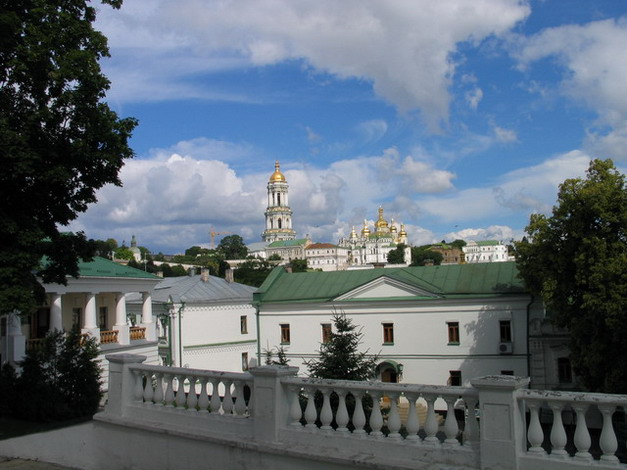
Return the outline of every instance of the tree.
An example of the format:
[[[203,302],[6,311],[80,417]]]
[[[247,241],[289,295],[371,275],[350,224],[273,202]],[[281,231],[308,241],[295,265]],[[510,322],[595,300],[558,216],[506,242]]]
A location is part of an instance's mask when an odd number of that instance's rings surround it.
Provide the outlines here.
[[[624,175],[617,171],[611,160],[592,160],[585,178],[568,179],[560,185],[557,202],[550,217],[533,213],[526,229],[527,237],[515,245],[517,265],[521,276],[531,291],[541,295],[552,322],[559,327],[567,328],[570,336],[571,362],[576,373],[587,388],[593,391],[623,393],[627,387],[627,351],[624,346],[624,339],[627,335],[627,194]]]
[[[237,235],[229,235],[222,238],[216,250],[227,260],[242,259],[246,258],[248,254],[248,250],[241,236]]]
[[[257,258],[249,258],[233,271],[235,281],[250,286],[259,287],[270,273],[272,271],[273,267],[268,261]]]
[[[361,343],[362,334],[344,312],[335,312],[332,317],[336,331],[332,331],[328,342],[320,344],[319,359],[312,359],[304,362],[307,367],[311,377],[341,380],[353,380],[360,381],[372,379],[376,373],[376,366],[377,356],[369,356],[368,351],[362,352],[358,350]]]
[[[426,245],[419,247],[413,247],[411,251],[412,253],[412,259],[411,266],[423,266],[426,264],[431,262],[435,265],[440,265],[443,259],[443,255],[439,252],[430,249],[431,245]]]
[[[389,252],[387,258],[388,263],[393,264],[401,264],[405,263],[405,251],[406,245],[400,243],[397,247]]]
[[[3,166],[0,176],[0,267],[0,314],[16,309],[28,314],[44,299],[44,291],[37,277],[46,282],[66,283],[66,275],[78,276],[78,259],[90,259],[95,249],[82,232],[70,234],[59,231],[96,201],[95,191],[107,184],[121,184],[118,175],[124,160],[134,155],[127,142],[137,122],[133,118],[121,119],[102,101],[110,83],[100,70],[99,60],[109,55],[106,38],[92,27],[97,11],[85,0],[0,0],[0,144]],[[118,9],[122,0],[101,0]]]
[[[307,260],[305,259],[297,259],[290,260],[290,264],[292,268],[292,272],[295,273],[302,272],[306,272],[307,270]]]

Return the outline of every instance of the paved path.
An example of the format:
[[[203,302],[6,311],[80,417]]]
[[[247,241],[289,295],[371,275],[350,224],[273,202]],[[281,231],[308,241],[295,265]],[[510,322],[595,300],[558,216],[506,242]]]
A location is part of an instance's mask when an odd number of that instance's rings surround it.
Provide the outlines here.
[[[4,457],[0,457],[0,470],[78,470],[50,463],[38,461],[18,459],[12,459]]]

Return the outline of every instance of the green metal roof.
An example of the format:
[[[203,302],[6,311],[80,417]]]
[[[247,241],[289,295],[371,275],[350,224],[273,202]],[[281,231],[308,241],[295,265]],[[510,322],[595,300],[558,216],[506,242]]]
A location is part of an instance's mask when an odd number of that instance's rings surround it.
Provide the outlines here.
[[[159,277],[135,268],[123,265],[101,257],[94,257],[92,261],[79,261],[79,277],[104,277],[144,279],[160,279]]]
[[[273,242],[269,244],[267,248],[286,247],[299,246],[304,245],[306,244],[308,240],[306,239],[294,239],[292,240],[282,240]]]
[[[495,240],[484,240],[482,241],[478,241],[476,242],[478,246],[494,246],[502,244],[499,241]]]
[[[324,272],[287,273],[282,267],[276,267],[253,296],[254,300],[260,303],[311,302],[323,302],[330,301],[378,278],[384,277],[404,283],[442,298],[483,297],[525,293],[526,289],[520,279],[514,262],[499,262],[456,265],[429,266]],[[402,300],[424,299],[433,297],[403,297]],[[391,300],[387,298],[379,300]]]

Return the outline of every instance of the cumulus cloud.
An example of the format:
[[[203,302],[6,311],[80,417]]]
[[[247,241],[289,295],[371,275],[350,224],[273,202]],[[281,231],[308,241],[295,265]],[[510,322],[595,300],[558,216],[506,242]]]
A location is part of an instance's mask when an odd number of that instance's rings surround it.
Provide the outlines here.
[[[515,231],[511,228],[507,226],[495,225],[484,228],[468,228],[453,232],[448,233],[444,236],[446,240],[453,240],[460,239],[468,241],[493,240],[498,240],[507,243],[512,239],[517,238]]]
[[[528,39],[520,39],[520,48],[513,54],[518,60],[521,68],[528,68],[538,61],[548,58],[555,58],[558,64],[567,71],[560,85],[561,93],[580,102],[598,113],[598,122],[594,123],[588,135],[588,148],[602,151],[607,155],[626,160],[627,156],[624,145],[627,134],[627,93],[625,93],[625,78],[627,74],[627,18],[623,18],[592,22],[584,25],[571,25],[549,28]]]
[[[469,91],[465,94],[466,101],[471,109],[476,110],[479,104],[483,97],[483,92],[480,88],[476,87],[473,90]]]
[[[163,0],[153,0],[147,4],[138,0],[126,0],[120,12],[105,8],[100,12],[99,26],[111,40],[114,58],[106,71],[115,84],[112,94],[119,100],[155,100],[175,97],[246,100],[251,98],[237,92],[202,89],[191,79],[196,76],[241,67],[270,65],[293,59],[301,60],[316,71],[327,73],[340,79],[354,78],[371,82],[374,92],[403,112],[419,110],[428,126],[434,131],[448,119],[449,90],[457,64],[452,59],[460,42],[478,43],[484,38],[505,33],[530,14],[528,2],[516,0],[452,0],[424,3],[417,8],[415,2],[363,0],[300,2],[281,0],[270,2],[244,0],[236,2],[181,0],[174,3]],[[140,64],[130,60],[131,56],[144,58]]]

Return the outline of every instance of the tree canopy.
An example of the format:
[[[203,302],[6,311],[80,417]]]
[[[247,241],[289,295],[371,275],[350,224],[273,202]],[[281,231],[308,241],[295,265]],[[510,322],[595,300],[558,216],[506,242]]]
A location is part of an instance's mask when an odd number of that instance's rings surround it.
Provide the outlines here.
[[[4,169],[0,175],[0,219],[0,313],[17,309],[25,313],[31,311],[43,298],[43,288],[37,281],[65,283],[67,275],[78,275],[78,258],[90,259],[96,249],[82,233],[71,234],[60,231],[96,200],[96,190],[107,184],[120,184],[118,173],[125,159],[133,157],[128,141],[136,124],[133,118],[120,119],[103,101],[109,82],[100,69],[99,60],[109,55],[105,35],[93,29],[97,9],[84,0],[0,0],[0,150]],[[102,0],[118,9],[122,0]]]
[[[627,335],[627,191],[624,175],[617,171],[611,160],[595,160],[590,163],[586,178],[567,179],[560,187],[557,202],[550,217],[533,213],[526,229],[527,237],[515,244],[516,258],[521,276],[532,291],[542,296],[551,320],[558,326],[568,329],[570,337],[571,363],[586,388],[595,391],[623,393],[627,388],[627,350],[624,346],[624,339]]]
[[[425,245],[418,247],[413,247],[411,251],[412,255],[411,266],[423,266],[432,261],[434,265],[440,265],[443,259],[443,255],[439,252],[430,249],[432,245]]]
[[[227,260],[245,259],[248,254],[248,249],[245,244],[243,238],[239,235],[226,235],[220,242],[216,250]]]
[[[399,244],[396,248],[392,250],[388,253],[387,258],[388,263],[393,264],[401,264],[405,263],[405,256],[404,251],[407,246],[403,244]]]

